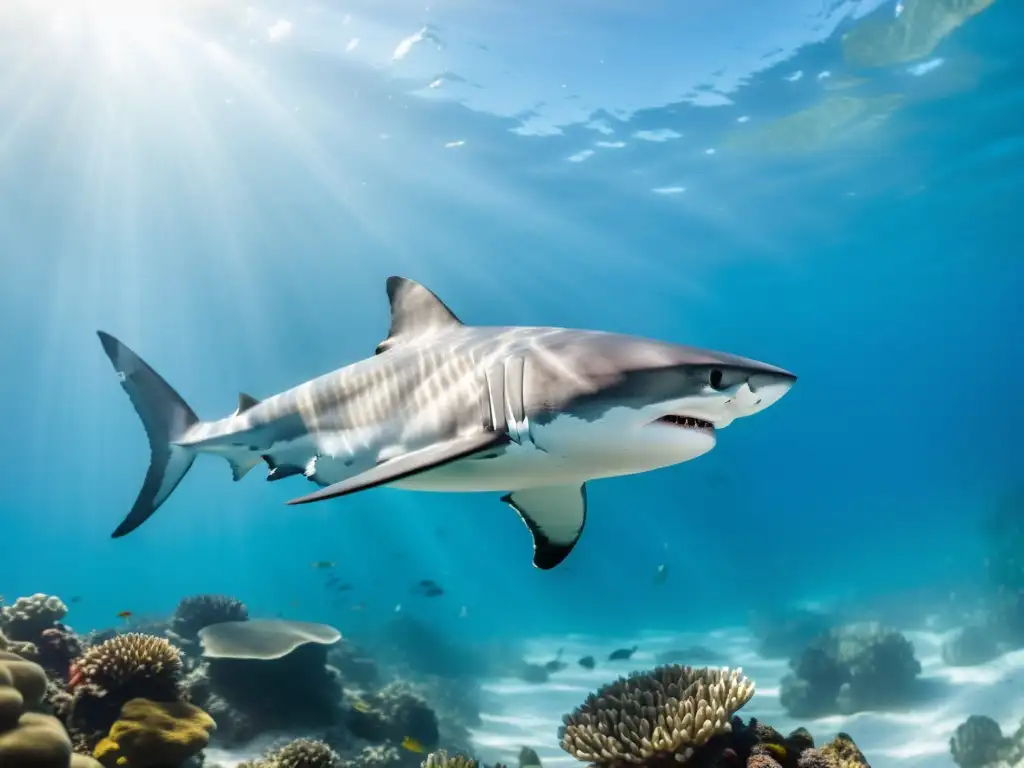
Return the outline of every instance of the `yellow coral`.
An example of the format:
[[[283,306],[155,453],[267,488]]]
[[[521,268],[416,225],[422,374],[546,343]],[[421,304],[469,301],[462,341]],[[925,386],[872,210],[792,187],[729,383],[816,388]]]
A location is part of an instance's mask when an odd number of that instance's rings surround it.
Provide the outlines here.
[[[200,752],[208,744],[210,733],[215,727],[215,722],[206,712],[184,701],[156,702],[145,699],[133,699],[122,707],[120,719],[112,726],[108,735],[97,744],[93,754],[106,768],[150,768],[163,765],[177,765]]]

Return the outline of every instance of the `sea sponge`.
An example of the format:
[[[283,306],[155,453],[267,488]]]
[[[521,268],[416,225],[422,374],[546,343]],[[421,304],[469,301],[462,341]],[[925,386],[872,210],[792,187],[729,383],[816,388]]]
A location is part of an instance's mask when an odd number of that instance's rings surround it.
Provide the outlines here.
[[[421,764],[421,768],[478,768],[479,764],[477,760],[460,755],[449,755],[447,751],[443,750],[438,750],[427,755],[427,757]]]
[[[49,629],[66,616],[68,608],[58,597],[38,593],[28,597],[20,597],[10,606],[2,608],[2,624],[7,635],[11,640],[30,642],[36,642],[44,630]]]
[[[97,744],[93,754],[106,768],[150,768],[179,765],[200,752],[209,742],[210,732],[216,727],[213,719],[201,709],[183,701],[155,702],[140,697],[126,703],[121,710],[121,718],[112,726],[108,735]]]
[[[622,766],[670,756],[681,762],[689,758],[695,749],[716,735],[731,732],[731,716],[751,699],[755,685],[739,670],[699,668],[671,665],[658,668],[648,673],[635,673],[603,687],[589,696],[581,707],[563,718],[564,724],[559,733],[562,748],[579,760],[602,766]]]
[[[72,682],[88,685],[98,697],[113,693],[125,701],[135,698],[148,698],[161,701],[172,701],[180,698],[179,686],[182,667],[181,653],[164,638],[138,633],[127,633],[115,637],[89,649],[74,662],[75,674],[81,678]]]
[[[51,716],[24,711],[40,704],[46,691],[47,681],[42,668],[13,654],[0,651],[0,765],[21,768],[100,768],[91,758],[72,754],[71,740],[59,721]]]

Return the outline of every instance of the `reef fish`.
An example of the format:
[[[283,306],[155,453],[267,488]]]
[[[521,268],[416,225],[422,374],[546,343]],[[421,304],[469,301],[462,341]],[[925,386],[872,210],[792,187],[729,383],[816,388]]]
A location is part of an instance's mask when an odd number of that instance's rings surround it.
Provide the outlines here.
[[[594,657],[589,655],[581,658],[578,662],[580,666],[586,669],[591,670],[595,668],[596,662]]]
[[[461,492],[507,492],[500,498],[518,513],[532,536],[534,566],[553,569],[572,552],[586,524],[588,481],[655,470],[697,458],[715,447],[718,432],[738,418],[761,412],[789,392],[797,377],[785,370],[750,359],[643,338],[597,331],[534,327],[481,327],[464,325],[437,296],[415,281],[393,276],[386,281],[392,319],[389,334],[369,357],[262,400],[242,392],[236,410],[225,418],[203,422],[175,390],[142,359],[116,338],[100,330],[99,339],[146,429],[151,457],[145,480],[129,513],[111,534],[117,539],[143,524],[168,498],[201,452],[226,458],[236,482],[261,463],[268,467],[268,481],[302,476],[322,488],[286,503],[306,504],[383,486],[420,491]]]
[[[631,658],[638,648],[638,646],[634,646],[631,648],[624,648],[618,649],[609,654],[608,658],[610,661],[627,660]]]

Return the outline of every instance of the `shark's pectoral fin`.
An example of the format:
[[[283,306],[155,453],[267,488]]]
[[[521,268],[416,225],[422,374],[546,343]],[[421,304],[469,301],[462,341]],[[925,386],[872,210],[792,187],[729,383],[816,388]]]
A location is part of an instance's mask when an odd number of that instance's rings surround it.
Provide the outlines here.
[[[583,531],[586,520],[587,501],[585,484],[579,485],[552,486],[519,490],[503,496],[501,500],[514,508],[532,534],[534,546],[533,564],[539,569],[548,570],[560,564],[571,552]]]
[[[485,431],[462,436],[443,443],[437,443],[418,450],[409,452],[388,460],[352,477],[305,496],[288,501],[289,505],[303,504],[346,495],[397,481],[501,445],[509,441],[507,434],[493,431]]]
[[[256,456],[251,458],[247,457],[240,459],[228,457],[227,460],[231,468],[232,473],[232,477],[235,482],[240,481],[249,471],[260,463],[260,457]]]

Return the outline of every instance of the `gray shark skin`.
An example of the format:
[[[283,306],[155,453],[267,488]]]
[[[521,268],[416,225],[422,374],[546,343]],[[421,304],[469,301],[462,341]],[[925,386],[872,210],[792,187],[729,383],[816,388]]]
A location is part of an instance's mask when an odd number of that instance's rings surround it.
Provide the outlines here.
[[[535,566],[547,570],[561,563],[572,550],[586,525],[587,481],[649,471],[693,459],[714,448],[718,431],[777,402],[792,386],[796,376],[777,367],[727,354],[605,332],[533,327],[476,327],[464,325],[432,292],[410,280],[394,276],[387,281],[392,328],[375,355],[263,400],[242,393],[235,413],[216,421],[201,421],[171,386],[120,341],[101,331],[100,340],[145,427],[151,450],[151,463],[134,506],[112,536],[125,536],[147,520],[167,499],[200,453],[219,455],[229,461],[236,482],[257,465],[267,464],[269,482],[302,475],[321,489],[287,503],[304,504],[382,486],[414,490],[456,492],[503,491],[502,500],[516,510],[532,534]]]

